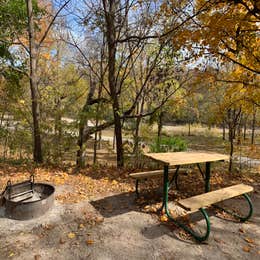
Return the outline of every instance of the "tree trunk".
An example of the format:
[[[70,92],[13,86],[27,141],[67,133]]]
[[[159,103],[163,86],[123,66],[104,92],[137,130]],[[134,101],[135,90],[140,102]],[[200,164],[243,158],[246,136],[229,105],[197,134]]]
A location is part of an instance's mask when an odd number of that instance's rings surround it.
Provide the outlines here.
[[[134,137],[134,144],[133,153],[136,155],[138,155],[139,148],[138,150],[139,144],[139,138],[140,140],[139,134],[140,126],[142,119],[142,117],[140,116],[139,115],[136,119],[136,123]],[[144,109],[145,98],[143,97],[142,96],[142,101],[141,103],[140,110],[139,112],[139,108],[137,105],[137,114],[141,115],[142,114]]]
[[[234,134],[234,130],[232,127],[230,130],[231,135],[230,133],[231,137],[230,135],[230,157],[229,166],[229,170],[230,174],[232,172],[233,160],[234,143],[234,137],[233,139]]]
[[[141,118],[139,115],[136,119],[135,129],[134,136],[134,141],[133,154],[138,155],[139,139],[139,132],[141,120]]]
[[[87,97],[86,102],[82,110],[82,113],[79,124],[79,135],[77,143],[78,147],[77,153],[76,156],[76,165],[79,167],[83,167],[84,165],[83,159],[82,157],[83,153],[83,149],[84,143],[89,137],[84,135],[86,124],[87,126],[88,119],[88,115],[89,107],[91,103],[95,90],[96,86],[95,82],[92,80],[91,73],[90,76],[90,87],[89,92]]]
[[[254,141],[255,137],[255,132],[256,118],[256,110],[257,110],[255,106],[254,107],[253,113],[252,126],[251,140],[251,144],[253,145],[255,140]]]
[[[116,147],[117,155],[117,167],[123,167],[124,163],[123,158],[123,152],[122,131],[122,126],[120,116],[119,103],[117,89],[117,85],[115,72],[116,62],[116,29],[115,25],[116,21],[115,18],[116,12],[116,8],[119,3],[120,2],[116,0],[112,0],[108,1],[107,0],[103,0],[104,10],[105,10],[106,26],[106,36],[108,48],[108,79],[110,92],[112,100],[112,104],[115,126]]]
[[[158,126],[157,135],[158,141],[160,144],[162,130],[163,124],[163,113],[161,110],[159,113],[157,124],[158,122]]]
[[[225,123],[223,119],[222,128],[222,139],[225,140],[226,140],[225,126]]]
[[[61,123],[62,125],[61,118],[60,108],[61,102],[59,97],[56,101],[55,108],[56,113],[55,116],[54,130],[55,132],[55,148],[54,146],[55,152],[55,159],[60,158],[61,156],[61,146],[62,132],[62,128]]]
[[[243,135],[243,139],[246,140],[247,124],[247,117],[245,117],[244,120]]]
[[[242,113],[241,116],[240,116],[237,128],[237,145],[240,145],[241,143],[241,139],[242,125]]]
[[[238,110],[234,109],[229,109],[228,112],[228,121],[229,133],[230,151],[230,159],[229,168],[229,172],[232,172],[233,157],[234,145],[234,141],[236,133],[235,132],[238,122],[240,122],[241,114],[241,106]]]
[[[79,131],[79,135],[77,143],[78,147],[77,153],[76,156],[76,165],[79,167],[83,167],[84,164],[82,156],[83,154],[83,145],[84,141],[83,140],[84,128],[84,124],[81,124],[80,122]]]
[[[94,145],[93,159],[93,163],[95,164],[97,160],[97,155],[98,141],[99,143],[99,147],[100,145],[100,141],[98,139],[98,132],[95,132]],[[97,127],[99,123],[100,104],[101,105],[102,104],[98,103],[96,112],[95,125]],[[101,97],[102,91],[102,86],[100,83],[98,93],[98,99],[102,98]]]
[[[30,85],[32,105],[33,127],[33,158],[36,163],[42,163],[43,159],[42,154],[42,147],[40,130],[39,121],[39,96],[37,82],[37,73],[36,75],[37,67],[37,47],[35,41],[35,33],[34,28],[33,13],[32,0],[27,0],[26,2],[27,6],[28,24],[29,43],[30,65]]]

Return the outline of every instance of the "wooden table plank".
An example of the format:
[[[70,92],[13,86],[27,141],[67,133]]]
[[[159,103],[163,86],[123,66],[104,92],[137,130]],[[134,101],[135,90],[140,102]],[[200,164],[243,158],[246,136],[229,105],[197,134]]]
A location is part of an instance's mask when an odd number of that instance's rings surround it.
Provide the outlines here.
[[[227,155],[218,153],[208,152],[192,151],[189,151],[185,152],[179,152],[159,153],[146,153],[145,155],[150,158],[157,161],[167,165],[172,166],[191,164],[210,162],[218,161],[229,160],[230,157]]]

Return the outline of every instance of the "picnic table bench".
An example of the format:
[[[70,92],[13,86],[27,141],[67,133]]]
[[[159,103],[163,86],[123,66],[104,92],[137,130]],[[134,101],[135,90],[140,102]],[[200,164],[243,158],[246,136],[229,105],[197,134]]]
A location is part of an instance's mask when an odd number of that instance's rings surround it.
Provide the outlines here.
[[[146,178],[163,175],[163,202],[162,209],[164,209],[169,219],[173,221],[177,225],[193,236],[197,241],[201,242],[209,238],[210,231],[210,222],[209,217],[205,208],[215,204],[216,203],[242,195],[248,201],[249,209],[247,216],[241,216],[234,212],[226,209],[222,209],[242,221],[248,220],[253,215],[253,206],[248,193],[253,191],[253,187],[243,184],[235,185],[214,191],[210,191],[210,166],[212,162],[228,160],[229,156],[217,153],[203,152],[176,152],[172,153],[148,153],[146,156],[163,164],[165,169],[162,171],[145,172],[141,173],[131,174],[131,178],[136,178],[137,182],[136,186],[136,190],[138,193],[138,180],[142,178]],[[177,204],[184,208],[184,209],[192,212],[200,210],[205,219],[207,228],[205,234],[199,234],[189,227],[172,216],[168,207],[168,194],[170,185],[173,180],[177,181],[177,176],[176,171],[178,172],[180,166],[191,164],[196,164],[198,167],[205,181],[205,193],[195,196],[178,201]],[[175,174],[171,181],[168,175],[175,171],[168,167],[176,167]],[[200,164],[205,162],[205,172],[203,172]]]
[[[133,173],[129,174],[130,177],[136,180],[135,191],[138,197],[139,197],[139,188],[138,190],[140,180],[146,180],[157,177],[163,176],[164,173],[163,170],[155,170],[153,171],[148,171]],[[176,167],[178,168],[170,168],[169,170],[169,174],[173,176],[172,177],[171,184],[174,180],[175,182],[176,187],[178,190],[178,185],[177,181],[178,175],[180,172],[187,172],[187,169],[180,169],[180,167]]]

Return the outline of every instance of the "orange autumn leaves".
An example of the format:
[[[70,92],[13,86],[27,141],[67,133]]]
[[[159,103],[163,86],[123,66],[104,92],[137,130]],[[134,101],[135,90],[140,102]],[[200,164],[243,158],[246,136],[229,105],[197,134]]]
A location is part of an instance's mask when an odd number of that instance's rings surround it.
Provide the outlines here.
[[[31,174],[34,174],[36,182],[47,182],[52,184],[57,187],[64,187],[62,193],[56,192],[56,199],[61,203],[76,203],[88,199],[92,196],[99,194],[103,194],[109,192],[126,192],[133,191],[133,185],[129,182],[122,182],[119,176],[113,176],[114,169],[102,169],[100,175],[92,169],[83,170],[79,173],[72,173],[72,168],[67,171],[52,169],[42,168],[28,169],[24,169],[21,167],[11,167],[7,165],[1,165],[0,172],[0,190],[4,189],[9,179],[14,183],[20,182],[24,180],[28,180]],[[102,175],[105,170],[107,174]],[[112,177],[106,177],[110,175]]]

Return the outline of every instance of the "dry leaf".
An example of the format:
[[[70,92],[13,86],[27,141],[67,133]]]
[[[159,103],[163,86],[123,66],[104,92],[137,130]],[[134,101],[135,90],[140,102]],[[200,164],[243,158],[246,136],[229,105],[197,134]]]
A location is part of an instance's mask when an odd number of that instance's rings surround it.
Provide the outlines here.
[[[247,237],[243,239],[245,240],[245,241],[251,244],[255,243],[253,242],[255,241],[250,238]]]
[[[41,259],[41,255],[35,255],[34,258],[36,260],[40,260]]]
[[[240,228],[239,229],[240,234],[241,233],[245,233],[244,229]]]
[[[12,252],[10,252],[9,257],[13,257],[15,254]]]
[[[119,183],[115,180],[113,180],[112,183],[114,185],[115,185]]]
[[[68,233],[68,236],[67,234],[68,238],[72,239],[75,238],[76,234],[75,236],[75,233],[72,232]]]
[[[89,245],[95,244],[94,243],[94,241],[92,240],[86,240],[86,244]]]
[[[100,216],[98,217],[96,217],[95,221],[96,219],[96,223],[102,223],[104,220],[104,218]]]
[[[175,210],[169,210],[170,213],[173,218],[177,218],[178,216]]]
[[[166,215],[162,215],[160,218],[160,221],[163,222],[167,222],[168,221],[168,217]]]
[[[150,212],[155,213],[157,212],[157,208],[153,206],[153,207],[150,208]]]
[[[64,244],[66,242],[65,239],[61,238],[60,237],[60,242],[59,240],[60,244]]]
[[[80,229],[83,229],[84,228],[84,224],[81,223],[79,226]]]
[[[244,252],[250,252],[250,248],[246,246],[244,246],[243,249]]]

